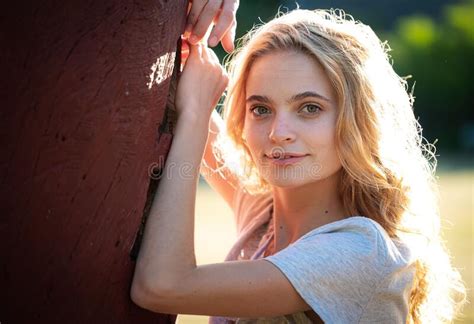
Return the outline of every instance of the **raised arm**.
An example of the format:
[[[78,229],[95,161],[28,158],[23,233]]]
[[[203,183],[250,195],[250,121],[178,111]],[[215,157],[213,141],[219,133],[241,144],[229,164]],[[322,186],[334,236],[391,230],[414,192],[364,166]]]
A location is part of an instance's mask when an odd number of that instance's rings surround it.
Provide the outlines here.
[[[230,172],[226,169],[222,168],[222,163],[217,160],[212,148],[212,146],[220,132],[223,131],[223,120],[215,109],[212,113],[209,125],[209,130],[200,173],[215,192],[217,192],[227,203],[231,208],[234,194],[239,183],[237,178]]]
[[[178,119],[170,149],[164,168],[164,172],[154,198],[145,228],[144,236],[137,261],[133,283],[137,287],[148,289],[156,284],[155,278],[167,283],[186,274],[190,269],[194,269],[196,265],[194,250],[194,218],[196,191],[199,170],[208,133],[207,129],[212,109],[217,103],[227,84],[227,77],[214,53],[201,44],[190,47],[190,53],[179,81],[176,93],[176,107]]]
[[[225,87],[226,81],[217,59],[212,51],[199,45],[191,48],[191,52],[178,86],[177,98],[178,119],[172,144],[165,165],[165,177],[161,178],[159,186],[148,217],[131,287],[131,299],[140,306],[156,312],[174,314],[195,314],[248,317],[281,315],[310,309],[285,276],[277,267],[265,260],[227,262],[216,264],[197,266],[194,251],[194,218],[196,189],[200,166],[207,138],[210,114]],[[186,112],[180,108],[186,107]]]

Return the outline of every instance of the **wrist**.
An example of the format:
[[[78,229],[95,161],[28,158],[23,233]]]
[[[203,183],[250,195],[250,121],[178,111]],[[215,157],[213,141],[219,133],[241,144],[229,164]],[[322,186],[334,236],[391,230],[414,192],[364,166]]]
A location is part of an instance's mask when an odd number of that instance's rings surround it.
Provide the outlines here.
[[[194,111],[190,112],[182,112],[182,113],[178,115],[177,122],[179,123],[183,123],[187,125],[196,125],[203,124],[208,125],[209,122],[211,117],[212,111],[210,112],[201,111],[197,112],[198,111]]]

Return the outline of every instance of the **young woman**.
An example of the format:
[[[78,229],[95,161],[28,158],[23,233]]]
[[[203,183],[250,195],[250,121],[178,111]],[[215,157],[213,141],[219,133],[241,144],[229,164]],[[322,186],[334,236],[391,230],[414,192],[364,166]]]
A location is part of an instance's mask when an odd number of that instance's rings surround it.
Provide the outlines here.
[[[232,61],[230,81],[224,106],[224,123],[214,109],[229,80],[213,52],[204,45],[192,45],[178,88],[176,103],[179,116],[172,146],[148,221],[134,276],[131,295],[135,303],[155,312],[210,315],[212,323],[253,322],[304,323],[318,322],[337,323],[432,323],[452,320],[465,293],[458,272],[451,267],[448,253],[441,243],[430,147],[423,144],[405,81],[394,73],[383,45],[370,28],[338,12],[296,10],[279,17],[249,33]],[[199,170],[233,209],[239,234],[238,240],[224,263],[196,266],[194,251],[194,203]]]

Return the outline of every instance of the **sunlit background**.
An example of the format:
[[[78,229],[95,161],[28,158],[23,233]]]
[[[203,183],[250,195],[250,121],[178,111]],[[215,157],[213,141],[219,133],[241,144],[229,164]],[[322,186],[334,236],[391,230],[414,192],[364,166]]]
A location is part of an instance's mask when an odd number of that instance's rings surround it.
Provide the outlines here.
[[[474,308],[472,304],[473,273],[474,267],[473,221],[474,209],[474,1],[443,1],[439,0],[411,1],[366,0],[320,1],[301,0],[297,2],[303,9],[330,8],[340,8],[372,27],[382,40],[388,40],[395,69],[400,76],[410,76],[409,85],[414,88],[415,99],[415,113],[423,127],[423,135],[431,143],[436,143],[439,163],[437,174],[439,179],[441,211],[444,238],[452,254],[452,262],[460,271],[467,288],[469,304],[463,309],[463,317],[454,323],[474,323]],[[222,262],[236,237],[233,216],[230,209],[220,197],[210,189],[204,181],[200,181],[196,205],[196,251],[198,264]],[[242,35],[256,23],[268,21],[279,9],[285,11],[296,7],[295,1],[253,1],[242,1],[238,13],[238,37]],[[207,323],[208,317],[201,316],[179,315],[178,323]],[[219,48],[215,50],[222,60],[224,52]]]

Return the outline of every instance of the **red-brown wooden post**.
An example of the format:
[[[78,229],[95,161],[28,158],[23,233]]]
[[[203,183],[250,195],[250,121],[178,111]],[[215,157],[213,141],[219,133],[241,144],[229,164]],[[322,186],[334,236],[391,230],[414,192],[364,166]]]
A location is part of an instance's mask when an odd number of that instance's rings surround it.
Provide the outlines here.
[[[166,323],[174,321],[175,316],[159,315],[141,309],[131,302],[129,292],[134,263],[130,255],[145,207],[150,181],[149,168],[166,155],[172,135],[159,135],[159,130],[168,128],[163,123],[168,92],[179,36],[184,28],[186,0],[84,1],[75,0],[61,1],[18,1],[2,8],[0,38],[2,42],[0,94],[1,98],[0,123],[0,296],[0,320],[1,324],[18,323]]]

